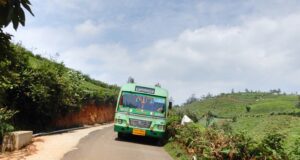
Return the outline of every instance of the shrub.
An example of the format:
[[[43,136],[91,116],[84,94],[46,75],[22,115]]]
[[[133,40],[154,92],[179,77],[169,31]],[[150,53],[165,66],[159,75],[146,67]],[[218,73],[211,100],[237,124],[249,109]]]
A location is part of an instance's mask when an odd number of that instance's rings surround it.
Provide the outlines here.
[[[198,115],[194,112],[189,111],[191,110],[187,110],[183,113],[185,114],[192,120],[194,121],[192,122],[198,122],[199,120]]]
[[[5,108],[0,108],[0,144],[2,143],[2,139],[4,134],[6,133],[14,130],[14,128],[9,122],[10,119],[14,116],[16,112],[14,111],[9,110]]]
[[[293,149],[289,154],[290,159],[296,159],[294,160],[298,159],[296,160],[300,159],[300,137],[297,139],[296,140],[294,144]]]
[[[265,136],[265,137],[262,141],[262,142],[259,146],[258,150],[259,154],[258,158],[266,159],[272,157],[272,159],[288,159],[283,147],[285,138],[285,136],[281,134],[277,133],[272,133]]]
[[[300,109],[300,96],[298,96],[298,101],[295,105],[295,107]]]
[[[176,134],[177,128],[180,126],[181,116],[180,116],[173,111],[170,111],[168,117],[166,124],[167,125],[166,132],[167,137],[165,138],[169,139],[170,137],[174,137]]]
[[[206,113],[206,127],[210,126],[210,125],[215,117],[216,117],[211,111],[208,111],[207,115]]]
[[[220,129],[224,130],[224,132],[228,133],[232,133],[233,130],[231,124],[230,126],[230,122],[226,122],[222,124],[220,128]]]
[[[232,140],[235,145],[236,151],[235,159],[254,159],[254,158],[256,155],[255,150],[257,147],[257,145],[255,141],[251,138],[247,136],[245,132],[241,132],[236,134],[232,137]]]
[[[295,144],[295,149],[288,154],[285,151],[283,147],[285,136],[281,134],[275,133],[267,135],[261,142],[256,141],[249,137],[243,132],[239,133],[230,133],[231,127],[229,123],[219,127],[214,123],[211,127],[205,128],[197,123],[190,123],[183,126],[179,125],[179,119],[176,115],[172,114],[169,118],[168,123],[168,132],[172,131],[171,138],[177,144],[186,149],[188,154],[192,156],[195,156],[200,159],[217,159],[221,160],[224,159],[241,160],[239,159],[248,160],[254,159],[263,160],[269,160],[290,159],[287,155],[295,157],[294,159],[299,159],[300,147],[300,138]]]
[[[184,104],[187,105],[192,103],[198,101],[198,98],[196,98],[195,94],[192,94],[186,101]]]
[[[233,122],[237,122],[237,116],[234,116],[232,119]]]
[[[249,112],[251,111],[251,107],[250,106],[246,106],[246,111]]]
[[[78,111],[83,104],[92,102],[98,104],[114,104],[116,101],[118,87],[105,84],[92,79],[85,80],[85,78],[83,74],[65,67],[64,64],[51,61],[41,57],[37,58],[30,52],[18,45],[12,45],[9,50],[12,54],[7,54],[7,56],[0,60],[0,70],[2,75],[2,68],[3,70],[4,76],[0,76],[0,105],[4,104],[10,109],[19,111],[14,120],[16,127],[22,129],[30,129],[37,131],[51,129],[53,120],[57,118],[65,115],[70,112]],[[93,89],[94,85],[98,86],[101,89]],[[86,83],[93,86],[85,86]],[[7,66],[3,64],[12,64]],[[3,77],[7,79],[2,80]]]

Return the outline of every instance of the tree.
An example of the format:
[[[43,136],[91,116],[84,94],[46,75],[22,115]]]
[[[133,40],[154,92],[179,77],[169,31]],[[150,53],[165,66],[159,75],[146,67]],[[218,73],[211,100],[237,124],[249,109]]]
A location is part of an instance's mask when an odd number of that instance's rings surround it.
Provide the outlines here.
[[[25,14],[23,8],[25,8],[33,17],[34,15],[30,7],[31,4],[29,0],[0,0],[0,28],[3,29],[1,28],[8,26],[12,21],[13,25],[13,27],[16,31],[20,23],[23,26],[25,26]]]
[[[246,87],[245,89],[245,92],[248,93],[249,93],[249,91]]]
[[[231,94],[234,94],[235,93],[234,89],[231,89]]]
[[[135,82],[133,77],[129,76],[127,83],[134,83]]]
[[[198,100],[195,96],[195,94],[192,94],[186,101],[184,104],[186,104],[184,105],[190,104]]]
[[[206,115],[206,127],[208,127],[211,123],[215,116],[211,111],[208,111]]]
[[[24,69],[24,64],[27,63],[22,60],[23,59],[22,55],[18,55],[19,53],[13,51],[13,48],[10,41],[11,39],[11,35],[3,32],[3,28],[7,26],[12,22],[16,31],[20,23],[23,27],[25,24],[25,14],[23,8],[25,8],[32,16],[33,14],[29,6],[31,5],[29,0],[0,0],[0,76],[0,135],[0,140],[1,142],[2,135],[7,132],[13,130],[13,128],[10,124],[9,121],[15,113],[14,111],[8,110],[3,107],[7,102],[6,93],[8,89],[11,89],[17,86],[21,77],[20,74]]]
[[[246,106],[246,111],[249,112],[251,111],[251,107],[250,106]]]
[[[161,87],[160,83],[156,83],[155,86],[157,87]]]
[[[31,4],[29,0],[0,0],[0,54],[0,72],[1,76],[0,81],[0,106],[3,101],[3,97],[2,95],[6,87],[12,87],[10,82],[16,80],[13,78],[16,78],[21,65],[17,65],[15,64],[19,64],[18,58],[13,52],[10,41],[11,39],[11,35],[7,33],[4,33],[2,29],[7,26],[8,26],[12,21],[14,29],[17,30],[19,23],[23,26],[25,25],[25,15],[23,9],[24,8],[33,15],[33,14],[30,7]],[[15,74],[11,71],[15,71],[16,74]]]
[[[169,97],[169,102],[175,103],[174,102],[174,100],[172,96]]]
[[[295,106],[296,107],[300,109],[300,96],[298,96],[298,101]]]
[[[15,128],[9,123],[9,121],[13,116],[13,115],[17,113],[17,112],[9,110],[5,108],[0,108],[0,143],[1,145],[3,135],[7,132],[11,131]]]

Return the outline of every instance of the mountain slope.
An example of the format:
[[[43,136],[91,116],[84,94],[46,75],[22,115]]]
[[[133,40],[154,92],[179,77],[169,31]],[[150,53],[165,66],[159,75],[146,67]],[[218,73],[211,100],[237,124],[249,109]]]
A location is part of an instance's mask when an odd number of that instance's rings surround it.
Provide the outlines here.
[[[213,119],[211,124],[221,125],[227,122],[235,132],[244,132],[255,139],[260,140],[268,133],[272,133],[276,132],[285,134],[287,138],[286,143],[287,147],[298,137],[300,137],[300,109],[294,106],[299,102],[297,95],[290,95],[273,93],[259,92],[243,92],[245,93],[222,94],[218,96],[205,98],[202,100],[187,104],[179,109],[187,113],[195,113],[195,117],[204,125],[208,124],[206,116],[209,112],[216,117]]]

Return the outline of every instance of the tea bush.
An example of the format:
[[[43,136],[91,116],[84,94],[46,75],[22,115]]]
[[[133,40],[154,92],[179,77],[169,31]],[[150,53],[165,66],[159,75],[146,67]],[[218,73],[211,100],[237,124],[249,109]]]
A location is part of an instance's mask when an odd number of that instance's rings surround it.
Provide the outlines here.
[[[290,159],[299,160],[300,158],[300,136],[295,142],[293,148],[293,149],[289,154]]]
[[[217,159],[221,160],[226,159],[238,160],[242,159],[247,160],[254,159],[263,160],[270,159],[274,160],[285,159],[290,159],[287,153],[283,147],[285,136],[281,134],[275,133],[269,134],[266,136],[259,142],[248,136],[245,132],[237,133],[232,133],[230,130],[228,125],[224,124],[224,126],[217,127],[217,125],[212,125],[206,128],[198,123],[189,123],[185,125],[180,125],[180,116],[176,115],[176,112],[169,115],[168,121],[167,132],[169,136],[169,140],[181,146],[186,149],[186,153],[192,156],[197,156],[198,159]],[[299,155],[299,147],[290,153],[295,156]]]

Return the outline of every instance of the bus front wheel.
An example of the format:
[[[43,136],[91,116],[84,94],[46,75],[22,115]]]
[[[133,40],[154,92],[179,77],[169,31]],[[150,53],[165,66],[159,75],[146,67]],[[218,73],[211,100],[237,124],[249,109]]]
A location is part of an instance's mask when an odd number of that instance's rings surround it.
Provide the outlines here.
[[[118,139],[124,139],[125,136],[124,133],[120,132],[118,132]]]

